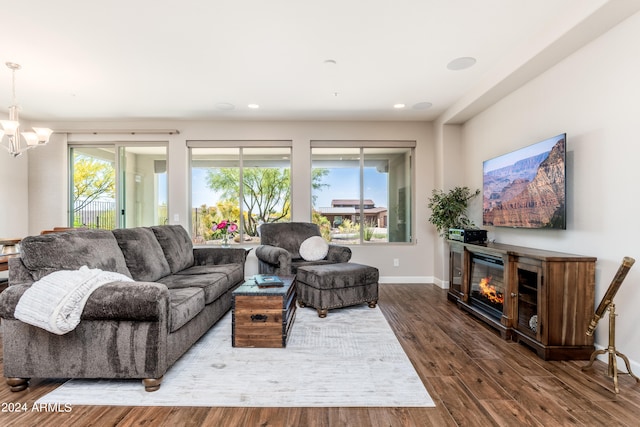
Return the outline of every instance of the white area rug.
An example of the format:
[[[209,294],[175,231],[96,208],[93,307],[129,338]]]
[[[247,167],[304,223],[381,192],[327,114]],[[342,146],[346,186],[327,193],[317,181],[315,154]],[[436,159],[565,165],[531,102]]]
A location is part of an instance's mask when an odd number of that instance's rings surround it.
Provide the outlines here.
[[[230,312],[175,364],[166,374],[160,389],[155,392],[145,392],[140,380],[70,380],[41,399],[37,403],[55,403],[79,405],[146,406],[316,407],[430,407],[435,406],[432,400],[379,308],[371,309],[364,305],[330,311],[326,319],[319,318],[315,309],[299,308],[287,347],[283,349],[235,348],[231,346],[231,314]]]

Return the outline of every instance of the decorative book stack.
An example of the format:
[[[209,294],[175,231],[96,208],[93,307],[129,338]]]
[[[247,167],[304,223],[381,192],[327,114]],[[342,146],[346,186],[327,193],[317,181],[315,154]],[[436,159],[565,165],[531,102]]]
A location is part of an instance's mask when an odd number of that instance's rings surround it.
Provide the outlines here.
[[[283,282],[278,276],[272,275],[265,275],[259,274],[261,275],[254,275],[254,279],[259,288],[276,287],[280,287],[285,286]]]

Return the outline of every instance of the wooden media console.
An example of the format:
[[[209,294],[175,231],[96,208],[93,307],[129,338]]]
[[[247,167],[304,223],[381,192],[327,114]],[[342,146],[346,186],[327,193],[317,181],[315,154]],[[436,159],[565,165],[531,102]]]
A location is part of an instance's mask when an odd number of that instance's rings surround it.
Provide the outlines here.
[[[594,350],[593,337],[585,334],[594,311],[595,297],[595,268],[596,258],[501,244],[475,244],[450,241],[450,266],[448,298],[457,303],[458,307],[499,330],[503,338],[518,341],[530,347],[544,360],[588,359]]]

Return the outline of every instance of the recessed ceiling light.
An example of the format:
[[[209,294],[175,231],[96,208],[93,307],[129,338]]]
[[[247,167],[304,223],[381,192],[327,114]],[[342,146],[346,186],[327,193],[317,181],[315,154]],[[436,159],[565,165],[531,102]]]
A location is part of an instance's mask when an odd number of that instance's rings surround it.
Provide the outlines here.
[[[248,104],[248,108],[253,109],[258,109],[259,107],[259,105],[254,103],[250,104]]]
[[[224,102],[220,102],[219,104],[218,102],[215,106],[218,110],[225,111],[230,111],[235,109],[235,107],[233,104]]]
[[[453,60],[446,65],[449,70],[463,70],[471,67],[476,63],[476,59],[472,57],[461,57]]]
[[[414,104],[412,108],[416,110],[424,110],[429,108],[432,107],[432,103],[428,102],[420,102],[415,104]]]
[[[398,109],[400,109],[405,108],[405,104],[401,103],[396,103],[398,104],[394,104],[393,108]]]

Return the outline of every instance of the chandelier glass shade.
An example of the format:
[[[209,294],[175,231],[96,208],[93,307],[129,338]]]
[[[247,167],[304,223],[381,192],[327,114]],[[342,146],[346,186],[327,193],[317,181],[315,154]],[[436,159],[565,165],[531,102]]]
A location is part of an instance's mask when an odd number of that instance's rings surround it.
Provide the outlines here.
[[[9,108],[9,120],[0,120],[0,124],[2,128],[0,131],[0,145],[10,153],[14,158],[20,155],[26,150],[43,145],[47,143],[53,131],[48,128],[34,127],[32,132],[20,132],[19,107],[16,102],[15,87],[15,73],[22,67],[18,64],[7,61],[6,65],[12,72],[12,104]]]

